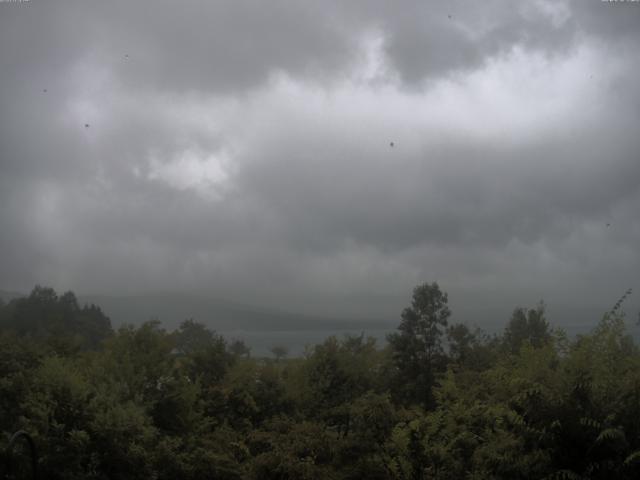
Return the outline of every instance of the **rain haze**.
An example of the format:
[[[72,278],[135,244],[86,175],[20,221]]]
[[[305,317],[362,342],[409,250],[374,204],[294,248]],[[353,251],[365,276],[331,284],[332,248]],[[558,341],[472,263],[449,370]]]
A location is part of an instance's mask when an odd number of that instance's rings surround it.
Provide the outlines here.
[[[504,324],[515,306],[531,306],[544,299],[552,325],[596,324],[589,312],[604,313],[629,288],[635,290],[625,305],[629,316],[637,316],[640,266],[640,3],[592,0],[363,2],[237,1],[29,1],[0,3],[0,290],[25,293],[38,283],[89,297],[182,296],[219,300],[260,310],[292,312],[303,318],[380,320],[395,325],[416,284],[435,281],[448,293],[453,319],[481,326]]]

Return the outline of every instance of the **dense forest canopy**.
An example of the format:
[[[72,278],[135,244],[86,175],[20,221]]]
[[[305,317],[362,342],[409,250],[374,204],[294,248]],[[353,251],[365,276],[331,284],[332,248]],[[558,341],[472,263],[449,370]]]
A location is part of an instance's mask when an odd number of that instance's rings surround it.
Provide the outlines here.
[[[490,335],[453,322],[447,294],[436,283],[417,285],[410,304],[401,314],[398,328],[383,347],[365,336],[330,337],[320,344],[308,347],[304,356],[290,359],[286,348],[274,344],[271,358],[255,358],[241,341],[231,342],[190,318],[174,331],[166,331],[158,321],[112,330],[108,317],[96,305],[80,306],[71,291],[58,296],[51,288],[36,287],[29,296],[0,304],[0,429],[8,434],[21,429],[32,435],[39,450],[39,467],[48,479],[453,479],[631,479],[640,476],[640,352],[625,327],[622,298],[590,333],[573,339],[549,325],[542,302],[533,308],[515,308],[501,335]]]

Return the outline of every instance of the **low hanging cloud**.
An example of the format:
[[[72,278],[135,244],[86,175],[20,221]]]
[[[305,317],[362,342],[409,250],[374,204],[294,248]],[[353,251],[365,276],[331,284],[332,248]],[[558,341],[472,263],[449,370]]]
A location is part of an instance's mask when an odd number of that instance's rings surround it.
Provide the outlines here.
[[[313,313],[383,317],[397,313],[418,281],[436,280],[469,310],[488,304],[510,307],[544,297],[551,305],[575,302],[598,306],[614,303],[620,293],[637,284],[640,196],[638,57],[640,7],[633,3],[560,1],[508,2],[418,2],[401,6],[385,2],[331,2],[314,5],[291,1],[218,3],[182,2],[32,2],[0,4],[0,224],[1,288],[25,290],[37,282],[89,293],[190,292]]]

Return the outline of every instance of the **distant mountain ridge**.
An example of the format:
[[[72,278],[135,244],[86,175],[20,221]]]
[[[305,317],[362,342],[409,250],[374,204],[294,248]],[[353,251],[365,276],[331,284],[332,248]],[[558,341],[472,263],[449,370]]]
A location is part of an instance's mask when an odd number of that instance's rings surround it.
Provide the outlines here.
[[[81,303],[93,303],[101,307],[116,326],[126,323],[138,324],[151,319],[158,319],[167,328],[176,328],[183,320],[191,318],[198,322],[218,331],[238,330],[265,331],[300,330],[326,330],[383,329],[392,327],[394,322],[377,319],[329,318],[243,305],[221,300],[182,294],[148,294],[132,296],[104,296],[100,295],[78,296]]]
[[[395,322],[391,320],[322,317],[238,304],[228,301],[184,294],[160,293],[128,296],[110,295],[78,295],[78,300],[81,305],[92,304],[98,305],[110,319],[115,328],[125,324],[138,325],[149,320],[158,319],[166,329],[174,329],[183,321],[190,318],[217,331],[293,331],[320,330],[333,331],[374,330],[389,329],[395,327]],[[0,290],[0,298],[6,302],[29,294]]]

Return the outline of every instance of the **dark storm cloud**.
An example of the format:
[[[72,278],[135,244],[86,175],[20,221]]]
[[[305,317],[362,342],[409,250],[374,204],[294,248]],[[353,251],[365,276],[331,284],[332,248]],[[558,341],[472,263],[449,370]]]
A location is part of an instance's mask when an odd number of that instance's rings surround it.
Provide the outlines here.
[[[550,52],[561,52],[571,44],[575,29],[563,21],[562,3],[548,4],[549,8],[539,8],[533,3],[526,4],[514,2],[491,1],[487,2],[418,2],[413,9],[404,9],[387,2],[381,2],[380,8],[385,12],[378,18],[388,36],[386,51],[391,62],[398,71],[402,79],[410,85],[419,84],[423,81],[451,71],[467,71],[480,66],[491,56],[507,52],[515,45],[522,45],[528,48],[537,48]]]
[[[236,2],[136,2],[122,1],[108,2],[66,0],[58,2],[35,2],[30,6],[3,10],[3,62],[9,71],[20,71],[30,77],[30,83],[37,87],[36,79],[45,82],[63,81],[69,67],[81,60],[93,60],[114,74],[127,88],[190,91],[196,90],[217,91],[239,94],[245,89],[261,84],[273,71],[286,71],[297,74],[327,75],[348,65],[355,51],[354,33],[341,17],[340,10],[292,1],[275,1],[267,7],[253,0],[240,0]],[[50,78],[56,74],[64,78]]]
[[[1,287],[23,290],[38,282],[85,291],[194,290],[259,303],[290,304],[311,312],[393,314],[417,281],[436,279],[455,294],[471,299],[473,290],[486,293],[486,302],[536,301],[540,296],[605,299],[637,283],[640,196],[638,59],[640,8],[635,4],[592,2],[418,2],[401,6],[388,2],[216,2],[32,2],[0,4],[0,223]]]

